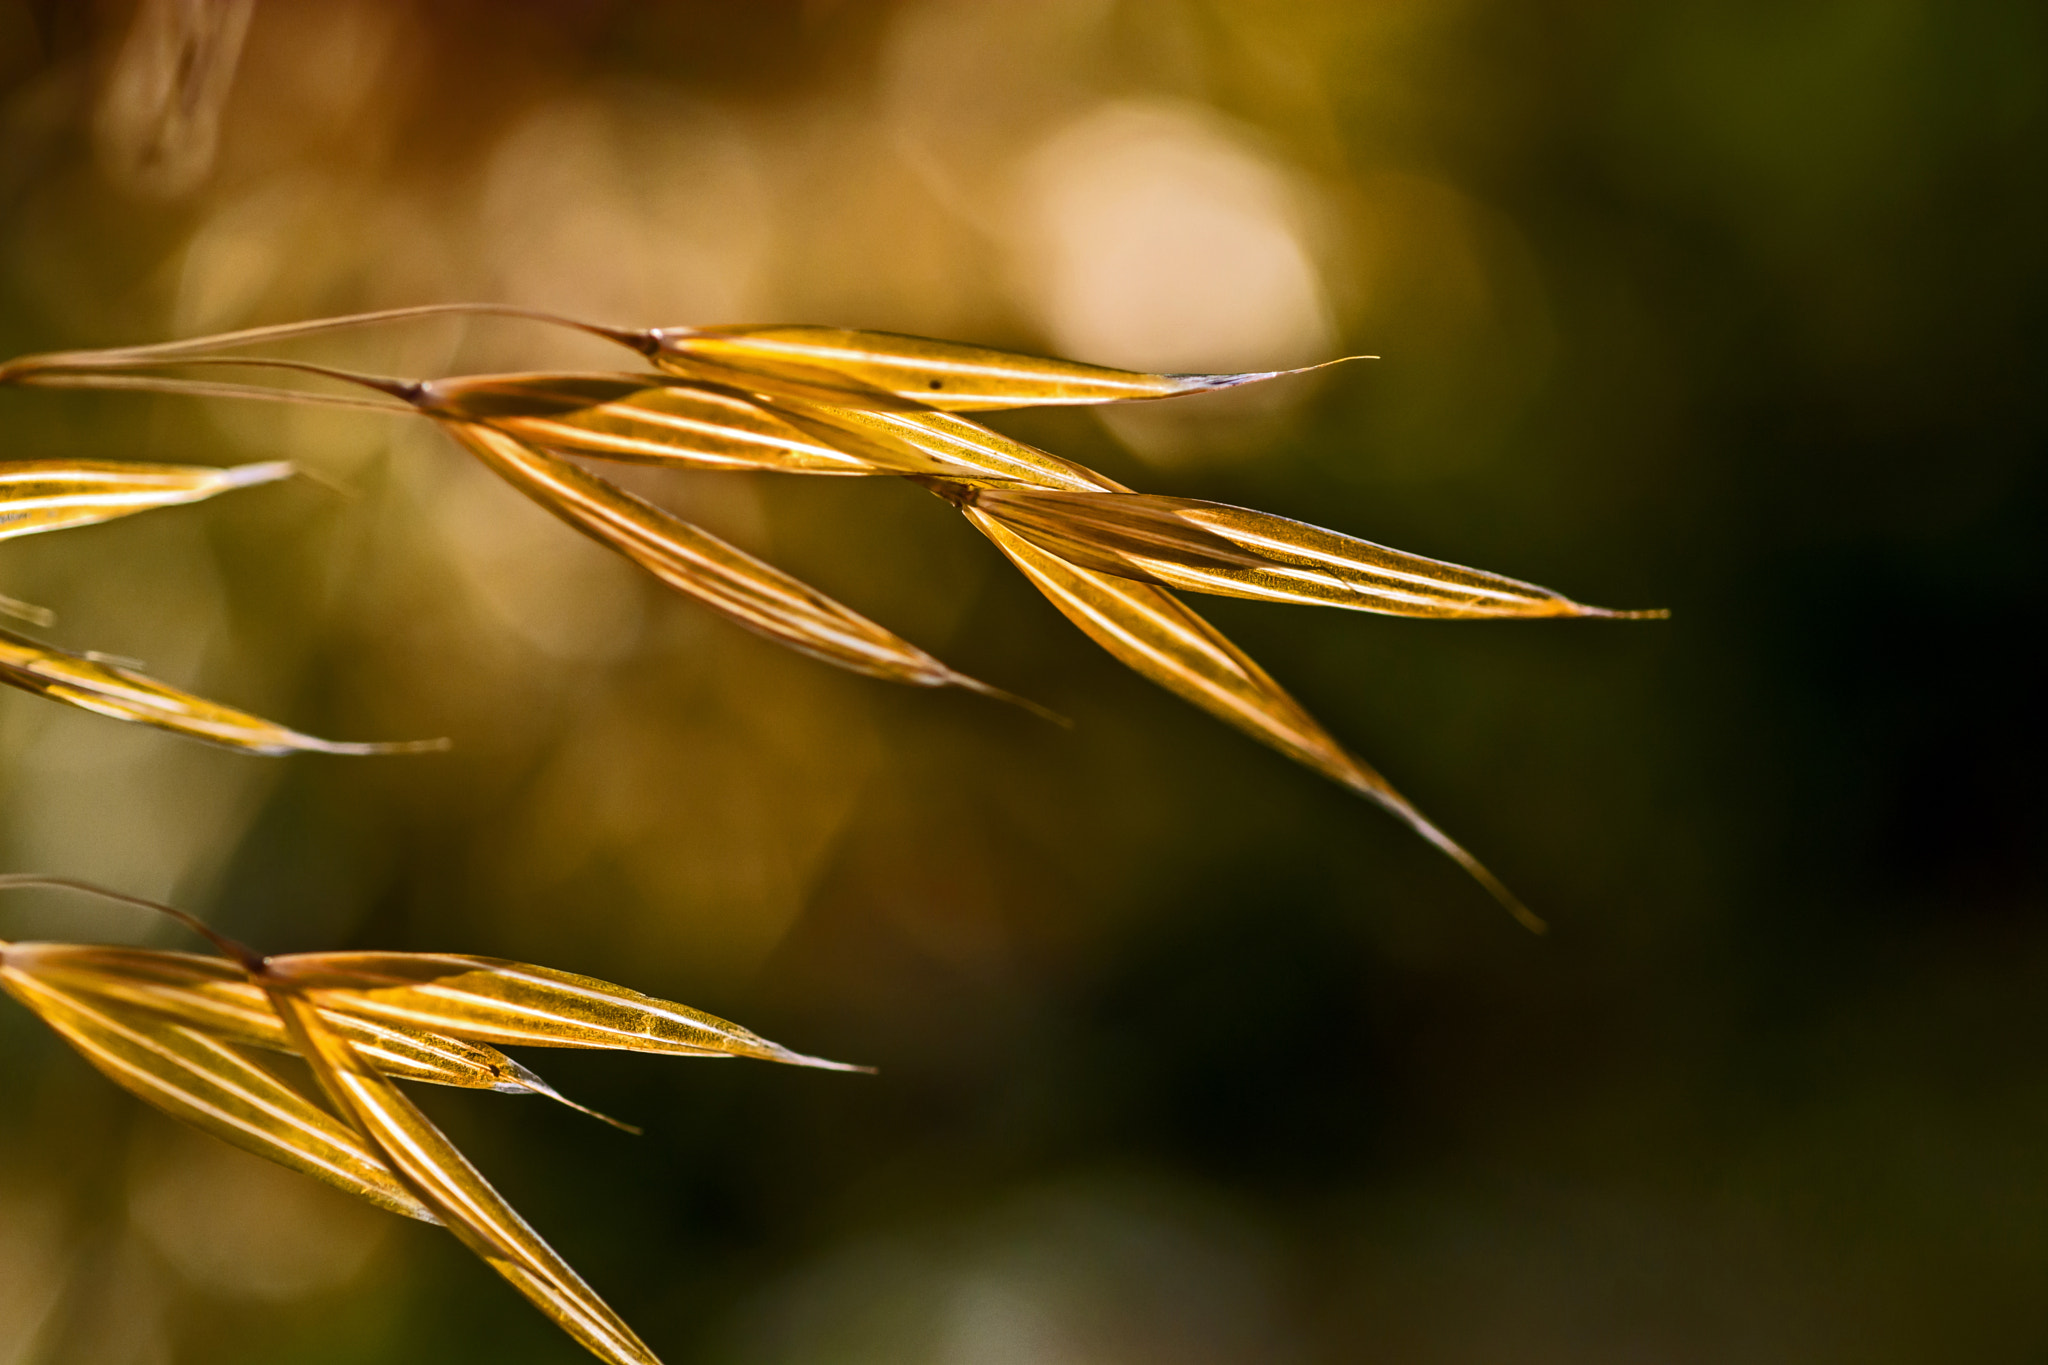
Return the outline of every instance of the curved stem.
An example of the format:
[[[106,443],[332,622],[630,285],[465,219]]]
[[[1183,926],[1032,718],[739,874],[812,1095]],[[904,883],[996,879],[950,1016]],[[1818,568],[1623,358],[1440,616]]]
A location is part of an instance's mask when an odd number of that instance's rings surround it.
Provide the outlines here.
[[[76,891],[114,902],[154,911],[166,915],[206,940],[222,953],[252,972],[261,973],[266,959],[246,946],[223,935],[189,913],[159,902],[115,891],[84,880],[39,874],[0,874],[0,889],[55,889]]]
[[[105,357],[90,362],[71,361],[30,372],[27,381],[32,383],[42,376],[117,373],[131,369],[164,366],[219,366],[284,370],[311,375],[374,390],[409,404],[415,400],[422,386],[420,381],[368,374],[316,363],[283,358],[201,355],[174,358],[136,357],[121,356]]]
[[[25,386],[171,393],[190,396],[230,398],[319,405],[405,415],[416,412],[410,407],[351,396],[168,377],[85,371],[54,371],[25,374],[17,381]]]
[[[541,322],[584,332],[650,355],[656,344],[650,331],[607,327],[545,311],[513,305],[481,303],[440,303],[381,310],[296,323],[272,325],[183,340],[132,347],[49,353],[19,357],[0,366],[0,382],[7,382],[19,373],[76,363],[95,364],[115,358],[167,357],[262,342],[283,340],[380,323],[435,316],[494,316]]]

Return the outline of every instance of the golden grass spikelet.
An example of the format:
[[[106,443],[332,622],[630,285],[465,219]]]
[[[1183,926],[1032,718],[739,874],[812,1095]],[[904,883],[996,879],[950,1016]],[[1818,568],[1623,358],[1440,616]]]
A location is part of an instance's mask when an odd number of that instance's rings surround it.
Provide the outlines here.
[[[317,738],[173,688],[103,656],[65,651],[0,629],[0,683],[105,716],[164,729],[226,747],[269,756],[304,751],[351,755],[426,751],[447,748],[446,740],[391,743],[344,743]],[[203,500],[231,490],[277,481],[296,472],[288,462],[264,462],[225,468],[171,465],[43,460],[0,463],[0,539],[85,526],[139,512]],[[0,608],[46,626],[55,622],[51,613],[3,598]]]
[[[50,460],[0,461],[0,539],[93,524],[143,511],[206,499],[219,493],[289,477],[295,472],[289,463],[271,462],[224,468],[156,464]],[[0,594],[0,613],[47,628],[56,622],[53,612]]]
[[[394,379],[275,358],[203,356],[179,357],[181,365],[227,365],[303,372],[368,388],[432,419],[495,473],[573,527],[748,630],[837,666],[885,680],[927,687],[958,687],[1015,704],[1056,722],[1065,721],[1035,704],[960,673],[829,596],[532,442],[536,437],[583,455],[700,467],[780,469],[791,472],[858,474],[884,472],[854,455],[818,444],[743,395],[639,377],[580,374],[488,376],[433,382]],[[125,388],[146,377],[123,372],[133,362],[117,357],[103,362],[113,373],[100,375],[85,358],[72,357],[59,364],[31,359],[0,368],[28,382],[118,380]],[[204,383],[194,392],[241,395],[241,387]],[[154,382],[175,392],[183,380],[158,378]]]
[[[1173,397],[1240,386],[1342,363],[1341,359],[1299,369],[1229,374],[1152,374],[1027,355],[925,337],[811,325],[744,325],[658,328],[627,341],[647,349],[657,366],[680,375],[852,407],[890,406],[904,402],[947,412],[1097,404]]]
[[[1108,495],[1057,490],[966,490],[962,499],[1024,538],[1077,566],[1184,590],[1276,602],[1329,605],[1383,614],[1440,619],[1655,616],[1663,613],[1620,612],[1577,603],[1549,589],[1507,577],[1403,552],[1272,514],[1200,500],[1132,493]]]
[[[273,756],[297,752],[360,755],[430,752],[448,749],[448,740],[385,742],[339,742],[306,735],[270,721],[187,693],[104,658],[62,650],[0,629],[0,682],[100,715],[149,726],[243,752]]]
[[[434,418],[496,471],[568,521],[747,627],[842,667],[892,680],[993,692],[797,582],[560,458],[564,454],[702,469],[892,475],[916,481],[958,507],[1058,608],[1121,661],[1302,763],[1379,802],[1459,863],[1532,929],[1542,925],[1501,882],[1321,728],[1282,688],[1164,588],[1436,619],[1664,616],[1591,607],[1534,584],[1397,550],[1257,510],[1133,491],[1081,465],[1015,440],[959,414],[972,410],[1159,399],[1251,383],[1301,371],[1211,375],[1146,374],[899,334],[797,325],[619,329],[509,306],[446,304],[336,318],[118,350],[30,356],[0,366],[0,383],[61,383],[274,398],[278,391],[133,372],[183,364],[275,366],[364,386]],[[273,357],[210,355],[206,352],[374,323],[442,314],[510,315],[578,329],[640,352],[671,378],[623,374],[519,374],[418,381],[366,376]],[[290,401],[364,403],[364,398],[294,392]]]
[[[1108,652],[1135,671],[1270,746],[1380,804],[1458,862],[1530,930],[1541,933],[1546,926],[1487,869],[1427,819],[1374,770],[1345,751],[1284,689],[1212,626],[1163,589],[1077,566],[1025,539],[977,507],[968,504],[962,511],[1054,605]]]
[[[444,428],[492,470],[572,526],[622,554],[675,589],[693,597],[740,626],[816,658],[871,677],[923,687],[956,686],[1038,710],[1034,705],[951,669],[931,655],[789,575],[566,460],[534,448],[498,430],[473,423],[443,421]]]
[[[244,1048],[156,1013],[65,989],[15,965],[16,945],[0,945],[0,986],[39,1017],[108,1078],[166,1114],[250,1152],[364,1198],[384,1209],[434,1223],[436,1216],[397,1179],[355,1129],[336,1120],[256,1062]]]
[[[1129,490],[1091,469],[1009,437],[971,419],[939,411],[881,410],[834,406],[786,396],[760,395],[762,401],[797,425],[870,461],[878,471],[941,481],[959,487],[1060,489],[1081,492],[1124,492]]]
[[[715,471],[739,470],[851,475],[886,473],[853,453],[814,438],[743,393],[646,374],[535,373],[485,376],[429,381],[408,396],[421,410],[440,418],[479,424],[551,451],[616,461]]]
[[[236,964],[221,958],[137,949],[54,944],[14,944],[8,951],[13,967],[47,985],[102,1002],[166,1017],[236,1045],[276,1052],[296,1051],[286,1028],[263,993]],[[623,1128],[631,1127],[570,1101],[532,1071],[488,1044],[338,1010],[328,1019],[380,1072],[398,1079],[515,1094],[539,1094]]]
[[[221,957],[80,945],[0,943],[0,987],[35,1013],[113,1081],[175,1118],[395,1212],[444,1225],[590,1352],[615,1365],[659,1365],[656,1357],[397,1088],[392,1077],[561,1097],[495,1048],[493,1042],[705,1056],[742,1056],[823,1069],[859,1070],[790,1051],[721,1018],[592,978],[499,959],[447,954],[345,953],[261,957],[178,910],[63,878],[0,874],[0,889],[38,887],[78,890],[165,913],[210,940]],[[292,1053],[308,1063],[332,1115],[255,1061],[251,1050]]]
[[[281,480],[296,472],[288,462],[265,462],[225,468],[155,464],[36,460],[0,462],[0,539],[91,524],[147,510],[203,500],[231,490]]]
[[[488,1044],[627,1051],[677,1056],[735,1056],[831,1070],[860,1069],[791,1051],[715,1016],[588,977],[494,958],[450,954],[342,952],[271,957],[270,970],[333,1014]]]
[[[673,373],[748,390],[815,399],[840,406],[956,410],[983,410],[1157,399],[1213,391],[1312,371],[1373,356],[1343,357],[1296,369],[1225,374],[1154,374],[1041,357],[927,337],[803,324],[739,325],[629,329],[603,325],[516,305],[444,302],[283,324],[142,346],[24,356],[0,365],[0,383],[45,383],[65,370],[176,360],[209,350],[291,340],[338,330],[430,317],[475,316],[518,318],[576,330],[625,346]]]
[[[462,1154],[389,1079],[378,1073],[301,992],[254,969],[329,1101],[379,1151],[392,1171],[458,1238],[576,1340],[601,1359],[621,1365],[660,1365],[657,1357],[475,1169]]]

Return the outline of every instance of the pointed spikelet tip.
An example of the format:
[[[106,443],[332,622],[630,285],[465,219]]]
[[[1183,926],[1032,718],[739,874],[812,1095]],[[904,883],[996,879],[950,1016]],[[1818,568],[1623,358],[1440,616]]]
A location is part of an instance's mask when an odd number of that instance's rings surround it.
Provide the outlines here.
[[[286,460],[245,464],[222,470],[222,481],[226,486],[235,488],[246,487],[287,479],[299,473],[294,465]]]
[[[1219,390],[1285,377],[1310,373],[1349,362],[1379,360],[1380,356],[1360,354],[1340,357],[1301,367],[1260,372],[1204,374],[1178,374],[1170,377],[1187,383],[1192,391]]]

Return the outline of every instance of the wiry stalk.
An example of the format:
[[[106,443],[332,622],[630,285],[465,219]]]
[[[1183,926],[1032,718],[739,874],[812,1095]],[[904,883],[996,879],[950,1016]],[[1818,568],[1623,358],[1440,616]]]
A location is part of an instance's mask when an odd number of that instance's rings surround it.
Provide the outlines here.
[[[54,379],[85,377],[120,378],[122,371],[173,366],[203,366],[271,369],[295,372],[367,388],[412,405],[424,387],[422,382],[369,374],[311,362],[275,357],[198,354],[178,357],[139,356],[123,354],[101,355],[74,352],[72,357],[40,363],[21,371],[18,382],[47,385]],[[0,367],[0,381],[9,378],[6,367]]]
[[[153,911],[165,915],[206,940],[224,955],[253,973],[262,973],[265,961],[264,956],[215,930],[197,917],[169,905],[107,888],[85,880],[59,876],[17,873],[0,875],[0,890],[19,889],[51,889],[75,891],[113,902]]]
[[[30,371],[0,380],[25,386],[169,393],[197,397],[214,397],[337,407],[406,415],[413,411],[401,405],[353,396],[162,376],[82,371]]]
[[[1335,740],[1253,662],[1165,589],[1445,619],[1564,616],[1644,619],[1665,614],[1593,608],[1536,585],[1419,556],[1250,509],[1136,492],[956,414],[980,410],[1169,398],[1277,378],[1298,370],[1208,375],[1146,374],[926,338],[816,326],[719,326],[621,330],[507,304],[436,304],[260,328],[147,346],[29,356],[0,366],[0,383],[122,388],[420,413],[437,421],[488,465],[568,521],[746,627],[859,672],[927,685],[957,685],[992,693],[839,606],[560,457],[570,455],[698,468],[910,477],[956,505],[1073,621],[1128,666],[1301,762],[1377,801],[1462,866],[1530,929],[1542,924],[1487,870]],[[625,346],[653,361],[660,375],[528,374],[423,382],[371,375],[303,361],[220,353],[235,347],[411,318],[453,314],[512,317],[563,326]],[[366,389],[397,402],[131,372],[165,366],[239,366],[296,372]]]
[[[0,383],[21,382],[21,376],[40,370],[64,368],[71,365],[97,366],[112,361],[189,355],[229,347],[293,339],[347,329],[433,316],[492,316],[534,321],[579,331],[652,355],[660,344],[652,331],[614,328],[522,306],[482,303],[439,303],[380,310],[295,323],[273,325],[149,345],[28,355],[0,364]]]

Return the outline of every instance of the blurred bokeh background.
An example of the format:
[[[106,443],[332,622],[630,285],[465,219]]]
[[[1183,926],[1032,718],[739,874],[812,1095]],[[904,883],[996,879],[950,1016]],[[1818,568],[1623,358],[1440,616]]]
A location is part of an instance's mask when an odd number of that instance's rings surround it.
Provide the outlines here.
[[[555,1054],[527,1057],[568,1093],[648,1126],[639,1141],[532,1101],[433,1093],[421,1101],[666,1359],[756,1365],[1308,1365],[1312,1362],[2038,1362],[2048,1357],[2048,1024],[2040,722],[2048,273],[2048,11],[2028,0],[1297,0],[254,1],[0,3],[0,351],[115,344],[418,301],[498,299],[635,325],[792,320],[890,328],[1171,371],[1266,367],[1367,350],[1385,358],[1237,396],[998,423],[1138,486],[1257,506],[1625,607],[1670,606],[1670,623],[1434,624],[1207,600],[1201,608],[1555,924],[1537,940],[1392,820],[1120,670],[935,500],[883,481],[637,476],[633,485],[832,592],[963,669],[1076,717],[1068,733],[998,705],[845,676],[729,628],[576,537],[423,427],[376,416],[126,395],[4,392],[4,456],[298,462],[326,477],[0,548],[0,591],[57,609],[59,642],[134,657],[175,683],[333,738],[454,738],[438,758],[255,760],[8,694],[0,697],[0,862],[171,899],[266,948],[446,948],[548,962],[690,1002],[879,1076]],[[0,1011],[0,1365],[569,1362],[582,1356],[448,1236],[375,1213],[159,1121],[10,1004]],[[434,322],[337,339],[301,352],[396,374],[618,361],[536,326]],[[0,936],[173,943],[155,924],[75,899],[10,895]]]

